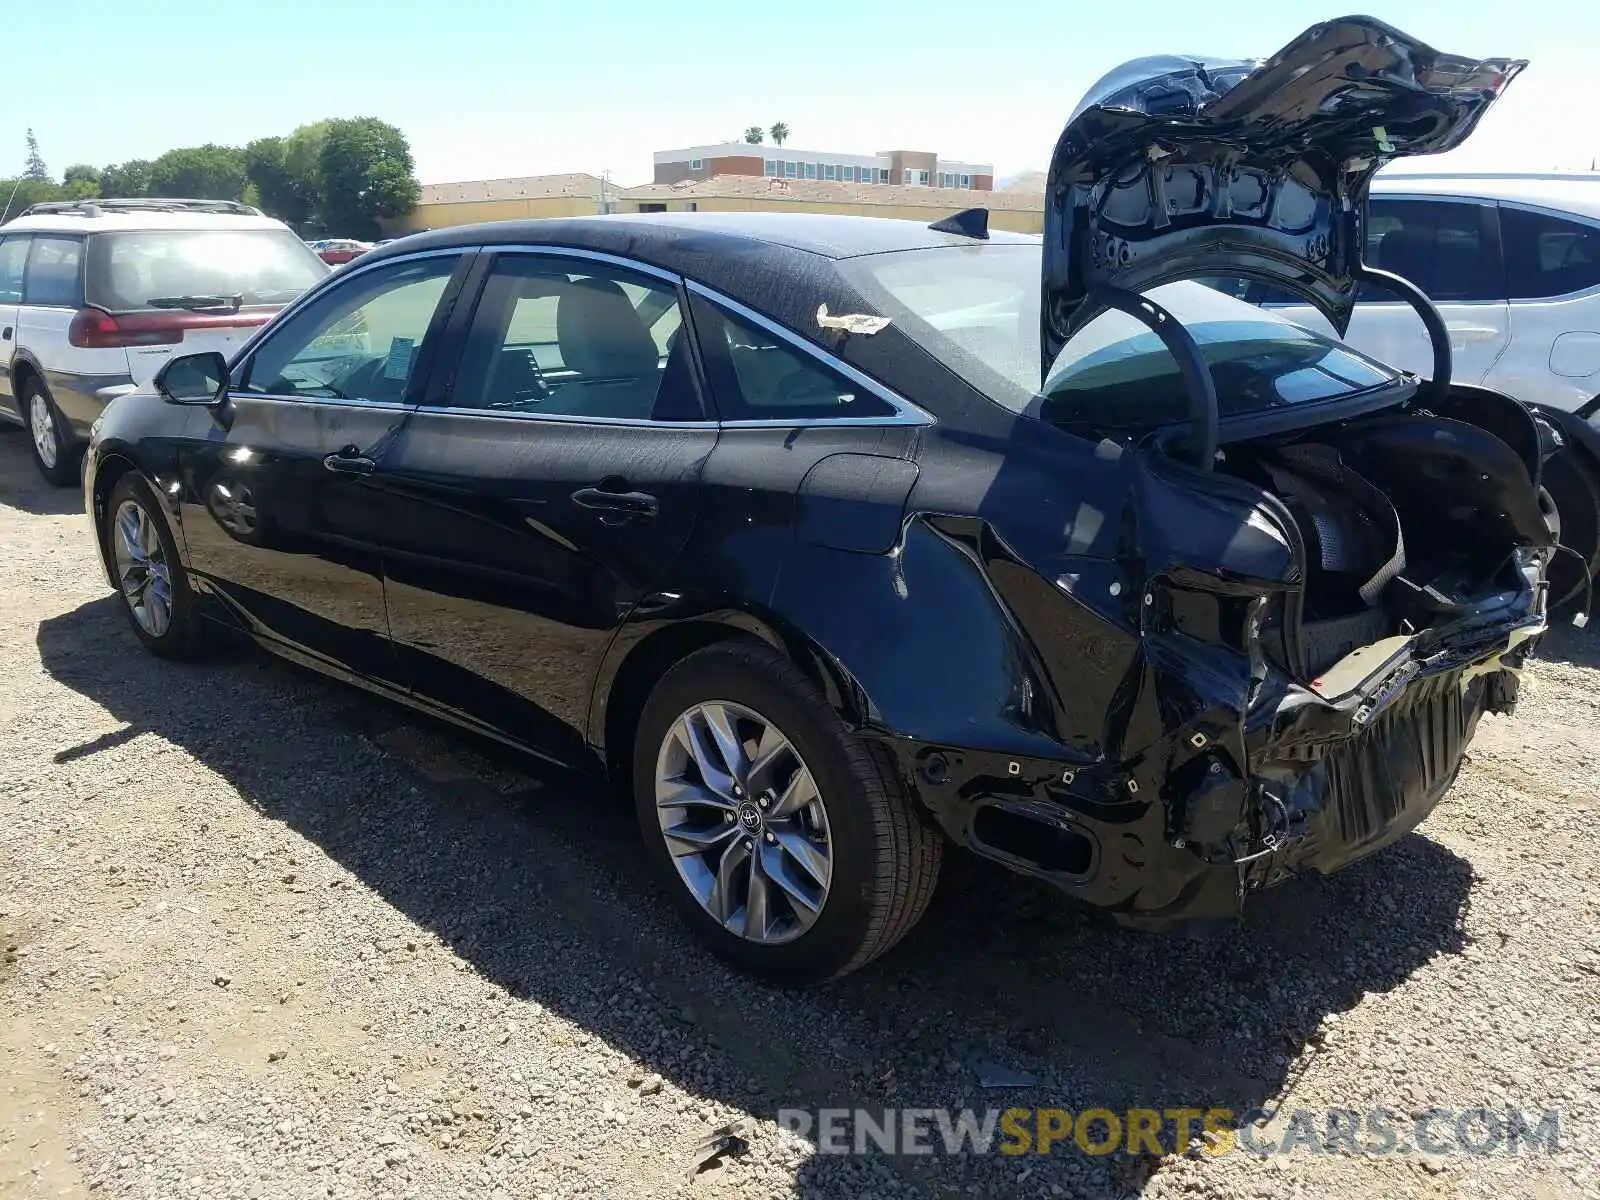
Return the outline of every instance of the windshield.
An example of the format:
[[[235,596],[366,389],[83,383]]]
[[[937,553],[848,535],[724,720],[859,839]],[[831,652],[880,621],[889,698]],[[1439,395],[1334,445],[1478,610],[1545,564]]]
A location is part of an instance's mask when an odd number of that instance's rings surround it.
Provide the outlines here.
[[[116,313],[182,305],[235,306],[282,306],[327,275],[328,267],[287,229],[248,230],[150,230],[104,233],[91,238],[85,296],[90,303]]]
[[[1067,343],[1039,390],[1039,337],[1040,245],[1000,243],[863,256],[841,264],[854,283],[908,335],[980,390],[1010,409],[1061,424],[1087,424],[1107,428],[1139,428],[1186,420],[1188,408],[1176,362],[1155,333],[1130,315],[1102,312]],[[1332,339],[1195,282],[1179,282],[1152,289],[1147,295],[1172,313],[1196,340],[1215,380],[1222,416],[1342,398],[1396,381],[1396,372]]]

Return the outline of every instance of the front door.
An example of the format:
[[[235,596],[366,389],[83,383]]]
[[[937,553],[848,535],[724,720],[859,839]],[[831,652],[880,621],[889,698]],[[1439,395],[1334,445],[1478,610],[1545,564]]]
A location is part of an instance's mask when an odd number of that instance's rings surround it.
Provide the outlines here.
[[[339,279],[274,328],[235,366],[228,402],[182,446],[182,526],[192,574],[241,625],[287,652],[359,676],[392,683],[394,674],[384,609],[379,543],[391,513],[368,479],[414,407],[413,384],[419,384],[438,335],[434,327],[464,256],[453,252],[383,263]]]
[[[700,471],[718,436],[703,412],[675,279],[576,252],[497,254],[470,322],[460,324],[460,360],[436,372],[437,384],[380,464],[375,480],[394,516],[385,538],[386,595],[393,639],[410,687],[458,717],[565,763],[582,759],[591,687],[602,656],[617,629],[645,599],[668,604],[683,569],[679,557],[700,511]]]

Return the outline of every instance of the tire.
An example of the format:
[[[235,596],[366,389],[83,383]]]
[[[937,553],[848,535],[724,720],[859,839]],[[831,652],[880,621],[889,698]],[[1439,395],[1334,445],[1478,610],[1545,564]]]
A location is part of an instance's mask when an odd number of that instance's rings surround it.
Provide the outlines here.
[[[176,544],[159,500],[143,479],[130,471],[115,483],[108,499],[101,537],[119,589],[120,606],[139,642],[152,653],[163,658],[186,660],[200,657],[208,647],[205,623],[179,557]]]
[[[26,428],[29,449],[38,470],[49,483],[58,487],[74,486],[80,482],[80,465],[84,448],[75,442],[44,384],[31,375],[21,389],[19,406]]]
[[[1571,448],[1556,452],[1544,465],[1542,502],[1554,508],[1546,517],[1558,521],[1559,541],[1583,559],[1592,575],[1600,571],[1600,481],[1587,467],[1585,459]],[[1583,573],[1571,555],[1558,554],[1550,570],[1550,607],[1553,612],[1565,612],[1583,604],[1585,584]]]
[[[921,819],[886,753],[848,730],[817,688],[786,657],[763,645],[742,642],[713,645],[684,659],[662,677],[644,706],[635,740],[632,771],[637,815],[652,865],[699,937],[716,953],[752,974],[785,986],[811,986],[848,974],[889,949],[914,927],[932,897],[943,847],[942,836]],[[719,711],[739,742],[740,769],[727,773],[728,758],[717,750],[711,715]],[[720,906],[713,870],[719,864],[728,872],[730,904]],[[659,786],[693,798],[686,806],[658,805]],[[717,788],[707,789],[700,761],[723,773]],[[703,756],[696,760],[687,743],[698,729]],[[763,907],[750,886],[758,862]],[[741,773],[754,789],[733,786],[727,776]],[[751,925],[753,909],[768,916],[761,930]],[[744,766],[765,756],[767,766],[747,773]]]

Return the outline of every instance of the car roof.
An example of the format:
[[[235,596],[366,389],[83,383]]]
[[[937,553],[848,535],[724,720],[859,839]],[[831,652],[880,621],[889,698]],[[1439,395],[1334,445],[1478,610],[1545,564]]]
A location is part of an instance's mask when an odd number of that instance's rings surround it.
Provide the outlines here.
[[[729,252],[755,244],[812,254],[835,260],[868,254],[946,246],[973,246],[973,238],[933,230],[929,225],[916,221],[829,214],[750,212],[624,213],[593,217],[533,219],[451,227],[402,239],[402,251],[470,245],[542,244],[584,246],[604,250],[625,243],[627,256],[669,267],[676,251],[692,244],[702,251],[719,247]],[[990,243],[1038,243],[1038,236],[995,230],[990,233]]]
[[[1404,194],[1466,197],[1520,203],[1542,208],[1565,211],[1600,220],[1600,173],[1467,173],[1413,174],[1407,173],[1382,176],[1375,180],[1371,192],[1373,196]]]
[[[282,222],[269,217],[193,212],[128,211],[124,212],[101,210],[97,216],[78,212],[54,213],[18,217],[0,226],[0,236],[26,232],[77,233],[152,230],[177,230],[194,231],[217,230],[242,231],[287,229]]]

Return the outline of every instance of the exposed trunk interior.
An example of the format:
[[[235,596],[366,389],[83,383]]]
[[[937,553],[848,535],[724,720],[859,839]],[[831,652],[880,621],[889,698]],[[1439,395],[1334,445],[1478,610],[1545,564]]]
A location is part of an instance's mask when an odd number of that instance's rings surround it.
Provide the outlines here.
[[[1549,541],[1526,456],[1513,447],[1526,420],[1520,413],[1475,414],[1476,422],[1415,410],[1392,412],[1284,436],[1228,445],[1218,469],[1266,491],[1279,517],[1291,520],[1301,543],[1305,579],[1299,600],[1276,614],[1263,629],[1268,654],[1290,673],[1315,678],[1353,651],[1391,637],[1469,625],[1525,586],[1515,556],[1516,549]],[[1484,424],[1499,424],[1509,441],[1488,431]]]

